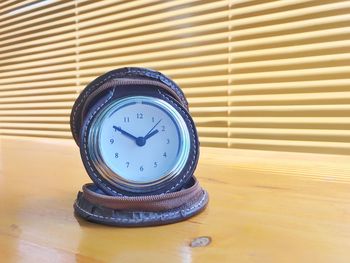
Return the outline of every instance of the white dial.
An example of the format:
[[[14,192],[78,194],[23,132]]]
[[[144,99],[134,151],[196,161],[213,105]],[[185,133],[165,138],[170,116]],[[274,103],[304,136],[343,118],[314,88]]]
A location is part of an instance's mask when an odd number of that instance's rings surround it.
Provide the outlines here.
[[[188,157],[189,149],[185,143],[190,138],[184,121],[181,116],[171,105],[164,101],[153,97],[136,96],[122,99],[113,104],[101,115],[99,123],[99,130],[97,138],[98,151],[107,172],[107,176],[110,181],[119,180],[129,183],[142,184],[147,184],[161,180],[182,168]]]

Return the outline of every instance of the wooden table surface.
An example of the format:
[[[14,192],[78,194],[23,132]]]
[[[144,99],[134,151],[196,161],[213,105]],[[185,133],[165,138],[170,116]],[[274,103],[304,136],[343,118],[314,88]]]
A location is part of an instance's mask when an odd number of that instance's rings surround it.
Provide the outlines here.
[[[74,216],[72,206],[77,192],[82,184],[89,181],[81,163],[78,149],[71,140],[37,139],[17,139],[9,137],[3,137],[0,142],[0,262],[168,262],[280,262],[350,262],[350,157],[237,150],[226,152],[217,150],[203,149],[197,173],[197,177],[210,194],[210,202],[208,208],[201,214],[185,222],[165,226],[142,228],[113,228],[86,222]],[[191,247],[191,242],[202,236],[211,237],[211,243],[202,247]]]

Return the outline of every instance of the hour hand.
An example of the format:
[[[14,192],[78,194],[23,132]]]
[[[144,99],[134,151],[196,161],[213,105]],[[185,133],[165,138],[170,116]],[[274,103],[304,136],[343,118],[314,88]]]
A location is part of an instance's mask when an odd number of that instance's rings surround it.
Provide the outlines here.
[[[114,126],[112,127],[116,130],[114,131],[118,131],[120,132],[124,135],[136,141],[137,139],[137,137],[136,137],[122,129],[121,127]]]
[[[144,137],[146,138],[150,133],[151,135],[151,133],[155,128],[161,121],[162,119],[158,121],[149,131]]]
[[[151,137],[159,132],[159,130],[157,129],[153,131],[145,136],[144,139],[145,140],[149,139]]]

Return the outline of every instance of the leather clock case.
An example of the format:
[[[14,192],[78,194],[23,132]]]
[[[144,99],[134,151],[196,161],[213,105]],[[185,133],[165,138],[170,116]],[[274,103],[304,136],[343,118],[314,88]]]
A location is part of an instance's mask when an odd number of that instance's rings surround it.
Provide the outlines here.
[[[127,67],[111,71],[97,78],[84,89],[77,99],[72,109],[70,126],[73,136],[81,151],[82,159],[86,169],[94,184],[84,185],[82,191],[78,193],[74,206],[76,214],[89,221],[104,224],[120,226],[145,226],[166,224],[184,220],[202,211],[208,203],[208,193],[200,187],[193,174],[198,162],[199,150],[199,144],[194,123],[188,111],[188,103],[182,91],[172,80],[160,73],[149,69],[131,67]],[[183,177],[175,179],[178,181],[166,187],[145,193],[131,193],[120,188],[116,188],[101,177],[95,169],[88,165],[86,149],[83,148],[86,143],[86,131],[89,127],[88,120],[93,118],[92,114],[110,100],[133,95],[147,95],[160,98],[165,100],[178,110],[186,121],[190,134],[191,139],[190,158],[183,171]]]

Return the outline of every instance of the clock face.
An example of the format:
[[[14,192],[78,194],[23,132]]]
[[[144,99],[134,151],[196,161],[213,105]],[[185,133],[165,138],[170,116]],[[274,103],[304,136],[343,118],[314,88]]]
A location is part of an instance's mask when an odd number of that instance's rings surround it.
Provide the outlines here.
[[[120,183],[133,186],[147,185],[151,185],[176,175],[184,166],[188,158],[189,152],[189,135],[186,124],[182,117],[173,106],[166,102],[157,98],[141,96],[135,96],[122,99],[114,102],[101,112],[94,124],[95,136],[93,136],[96,151],[95,155],[98,161],[101,174],[112,183]]]

